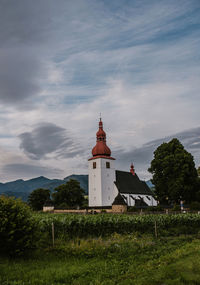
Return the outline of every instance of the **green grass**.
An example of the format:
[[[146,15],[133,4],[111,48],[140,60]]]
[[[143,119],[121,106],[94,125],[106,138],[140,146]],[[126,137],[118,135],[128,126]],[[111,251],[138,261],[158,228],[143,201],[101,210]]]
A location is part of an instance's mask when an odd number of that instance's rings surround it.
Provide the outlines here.
[[[25,259],[20,258],[16,259],[0,258],[0,285],[57,285],[65,284],[80,285],[127,285],[125,284],[147,285],[196,284],[200,284],[200,241],[197,236],[190,236],[168,237],[156,239],[150,235],[121,235],[115,234],[107,238],[103,238],[77,239],[65,241],[61,240],[56,240],[56,244],[54,248],[50,247],[44,248]]]

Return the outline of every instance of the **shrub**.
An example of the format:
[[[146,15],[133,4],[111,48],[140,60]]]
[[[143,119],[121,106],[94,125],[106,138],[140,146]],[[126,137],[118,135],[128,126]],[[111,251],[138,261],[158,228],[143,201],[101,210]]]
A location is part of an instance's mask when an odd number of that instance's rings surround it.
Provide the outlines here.
[[[162,206],[158,205],[159,206],[150,206],[145,209],[149,212],[160,212],[164,211],[164,208]]]
[[[36,239],[36,234],[37,230],[36,223],[32,215],[30,208],[23,202],[19,199],[15,199],[11,197],[0,196],[0,252],[9,255],[21,255],[25,253],[29,249],[33,249]]]
[[[181,209],[180,205],[174,204],[173,209],[172,207],[172,211],[180,211]]]
[[[137,212],[141,211],[141,209],[134,206],[129,206],[127,210],[129,212]]]
[[[194,201],[196,202],[192,202],[190,205],[190,210],[200,210],[200,202]]]

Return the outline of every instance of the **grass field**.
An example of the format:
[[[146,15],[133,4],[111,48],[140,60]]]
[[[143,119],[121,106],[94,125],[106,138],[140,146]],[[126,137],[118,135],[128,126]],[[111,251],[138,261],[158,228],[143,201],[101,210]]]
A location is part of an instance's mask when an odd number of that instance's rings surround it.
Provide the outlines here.
[[[65,241],[61,240],[57,240],[54,248],[47,246],[35,253],[25,259],[21,258],[16,259],[0,258],[0,285],[59,285],[63,284],[82,285],[121,285],[129,284],[144,285],[159,284],[157,285],[180,284],[200,284],[200,240],[198,235],[173,237],[165,237],[157,239],[151,235],[132,234],[126,235],[113,234],[112,236],[105,238],[99,238],[77,239]]]

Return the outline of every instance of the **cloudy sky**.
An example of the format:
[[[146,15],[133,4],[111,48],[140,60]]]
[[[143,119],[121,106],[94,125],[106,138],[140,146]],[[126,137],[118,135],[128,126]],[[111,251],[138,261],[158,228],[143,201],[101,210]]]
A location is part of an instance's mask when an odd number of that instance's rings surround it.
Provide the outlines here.
[[[51,178],[63,178],[73,173],[78,174],[87,174],[87,160],[95,143],[95,138],[100,112],[101,112],[108,143],[116,160],[117,169],[128,170],[132,160],[141,179],[147,179],[151,176],[147,171],[155,149],[163,142],[176,136],[193,155],[197,166],[200,164],[200,24],[200,0],[194,0],[83,0],[17,0],[0,0],[0,182],[10,181],[20,178],[27,179],[42,175]]]

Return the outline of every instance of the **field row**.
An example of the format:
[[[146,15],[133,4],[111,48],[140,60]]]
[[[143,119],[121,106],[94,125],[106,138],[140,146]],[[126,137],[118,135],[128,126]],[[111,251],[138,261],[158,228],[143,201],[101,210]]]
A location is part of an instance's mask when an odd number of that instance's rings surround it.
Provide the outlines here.
[[[154,233],[155,231],[163,234],[167,233],[176,234],[183,234],[198,233],[200,230],[200,214],[187,214],[165,215],[117,215],[106,214],[96,215],[80,215],[66,214],[68,215],[60,214],[35,214],[34,217],[37,221],[41,232],[48,232],[50,235],[52,231],[52,222],[56,236],[82,237],[93,236],[103,236],[114,233],[121,233],[119,234],[136,232],[143,233]]]

